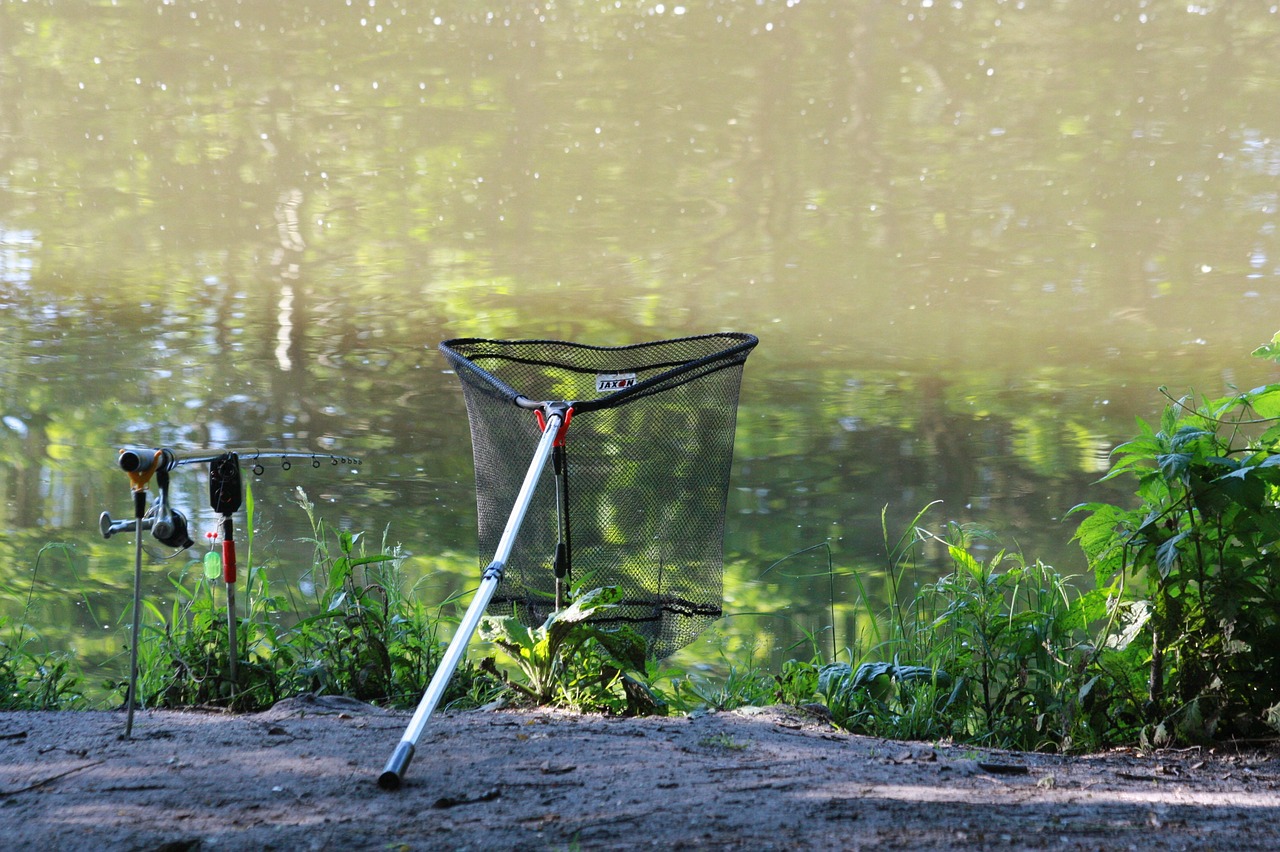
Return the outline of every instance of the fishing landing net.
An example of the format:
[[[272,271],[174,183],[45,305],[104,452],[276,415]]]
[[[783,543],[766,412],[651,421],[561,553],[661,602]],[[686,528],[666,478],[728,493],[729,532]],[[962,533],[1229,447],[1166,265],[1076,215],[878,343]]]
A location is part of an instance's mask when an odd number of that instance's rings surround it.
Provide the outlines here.
[[[529,465],[530,454],[541,438],[540,415],[549,405],[572,408],[555,449],[554,464],[544,469],[487,612],[515,616],[528,626],[539,626],[556,607],[556,573],[564,574],[567,585],[582,592],[609,585],[620,589],[619,604],[592,617],[597,622],[629,624],[646,639],[648,656],[662,659],[690,642],[721,613],[724,519],[742,367],[758,340],[749,334],[722,333],[618,347],[598,347],[558,341],[456,339],[439,345],[461,381],[471,430],[476,478],[479,547],[482,559],[497,546]]]

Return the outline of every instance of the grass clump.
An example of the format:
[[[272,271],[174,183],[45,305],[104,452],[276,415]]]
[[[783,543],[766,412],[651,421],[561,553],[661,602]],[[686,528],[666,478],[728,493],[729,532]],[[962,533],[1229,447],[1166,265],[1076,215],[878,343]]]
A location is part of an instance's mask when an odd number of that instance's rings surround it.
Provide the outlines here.
[[[1123,711],[1132,700],[1115,701],[1119,680],[1111,670],[1129,647],[1120,625],[1125,608],[1115,587],[1082,592],[1072,581],[1041,562],[1029,562],[1017,553],[999,550],[985,560],[975,554],[991,548],[988,534],[952,523],[939,535],[921,525],[926,506],[902,535],[892,539],[884,523],[889,600],[876,605],[858,580],[859,604],[865,608],[869,627],[846,651],[847,660],[824,661],[816,646],[810,660],[788,660],[775,680],[779,700],[800,704],[816,699],[825,705],[834,723],[853,732],[895,739],[952,740],[1013,749],[1069,751],[1095,748],[1123,738],[1132,728]],[[934,582],[920,585],[912,582],[925,548],[940,549],[952,570]],[[901,590],[918,589],[910,598]]]
[[[37,638],[28,623],[42,560],[49,551],[60,551],[69,558],[70,546],[51,542],[40,549],[34,563],[31,582],[27,589],[21,621],[14,628],[8,619],[0,616],[0,711],[76,709],[86,704],[80,688],[81,672],[74,655],[66,652],[42,651],[36,649]]]
[[[275,591],[263,567],[250,564],[245,585],[245,611],[236,618],[238,658],[236,681],[229,679],[226,609],[216,567],[205,572],[201,562],[192,562],[172,581],[175,597],[167,614],[147,603],[150,616],[139,639],[140,676],[138,693],[143,706],[163,707],[215,706],[244,711],[261,710],[284,698],[304,693],[334,694],[394,707],[414,706],[444,652],[438,633],[445,617],[430,611],[406,593],[400,569],[404,554],[384,540],[371,548],[363,535],[333,528],[318,515],[301,488],[295,500],[311,522],[312,566],[302,585],[310,589],[310,600],[301,602]],[[480,702],[494,686],[488,678],[465,662],[451,681],[445,701]],[[251,491],[247,500],[249,550],[252,554],[253,501]]]
[[[79,688],[81,677],[75,658],[70,654],[58,652],[40,652],[33,650],[31,637],[26,635],[24,627],[19,627],[12,639],[0,640],[0,711],[30,710],[35,711],[75,709],[84,705],[84,700]],[[8,620],[0,618],[0,636],[10,632]]]

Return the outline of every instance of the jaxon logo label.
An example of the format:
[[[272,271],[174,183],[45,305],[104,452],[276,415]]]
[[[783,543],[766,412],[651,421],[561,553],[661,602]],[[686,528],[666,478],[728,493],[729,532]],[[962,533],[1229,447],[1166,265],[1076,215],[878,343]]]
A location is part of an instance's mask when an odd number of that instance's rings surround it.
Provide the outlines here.
[[[634,386],[637,382],[636,373],[619,373],[617,374],[597,374],[596,379],[596,392],[601,394],[617,392]]]

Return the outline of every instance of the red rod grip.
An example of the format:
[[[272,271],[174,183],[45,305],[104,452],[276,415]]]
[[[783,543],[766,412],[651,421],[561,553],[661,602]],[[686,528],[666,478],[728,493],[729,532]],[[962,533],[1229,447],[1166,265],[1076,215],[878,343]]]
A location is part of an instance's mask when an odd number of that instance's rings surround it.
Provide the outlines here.
[[[222,542],[222,553],[223,575],[224,581],[229,584],[235,583],[237,578],[236,567],[235,542],[225,538]]]

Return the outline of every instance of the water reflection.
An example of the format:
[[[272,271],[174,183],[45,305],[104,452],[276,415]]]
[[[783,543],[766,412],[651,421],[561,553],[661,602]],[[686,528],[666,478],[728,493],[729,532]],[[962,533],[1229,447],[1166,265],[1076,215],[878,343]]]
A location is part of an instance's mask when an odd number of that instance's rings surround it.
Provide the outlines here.
[[[261,551],[297,577],[306,527],[287,496],[297,484],[324,493],[336,520],[406,542],[431,595],[466,587],[476,558],[469,444],[455,383],[431,348],[448,336],[551,337],[612,345],[731,328],[762,337],[746,376],[728,543],[743,606],[787,608],[810,630],[828,610],[831,587],[761,572],[783,556],[828,541],[838,570],[876,570],[882,508],[899,524],[936,498],[943,516],[988,523],[1033,555],[1078,571],[1063,512],[1090,497],[1107,449],[1159,406],[1156,385],[1216,392],[1275,378],[1245,354],[1275,331],[1277,255],[1276,9],[1265,4],[844,2],[522,3],[246,4],[217,0],[75,7],[39,1],[0,5],[0,404],[0,477],[6,615],[21,615],[36,551],[49,540],[75,543],[76,559],[41,563],[45,633],[105,656],[120,645],[118,592],[129,556],[94,536],[97,513],[125,499],[111,464],[118,445],[303,444],[365,457],[358,482],[261,479]],[[58,598],[62,589],[87,589],[94,618]],[[203,486],[192,481],[181,496],[197,515]],[[171,564],[150,571],[156,596]]]

